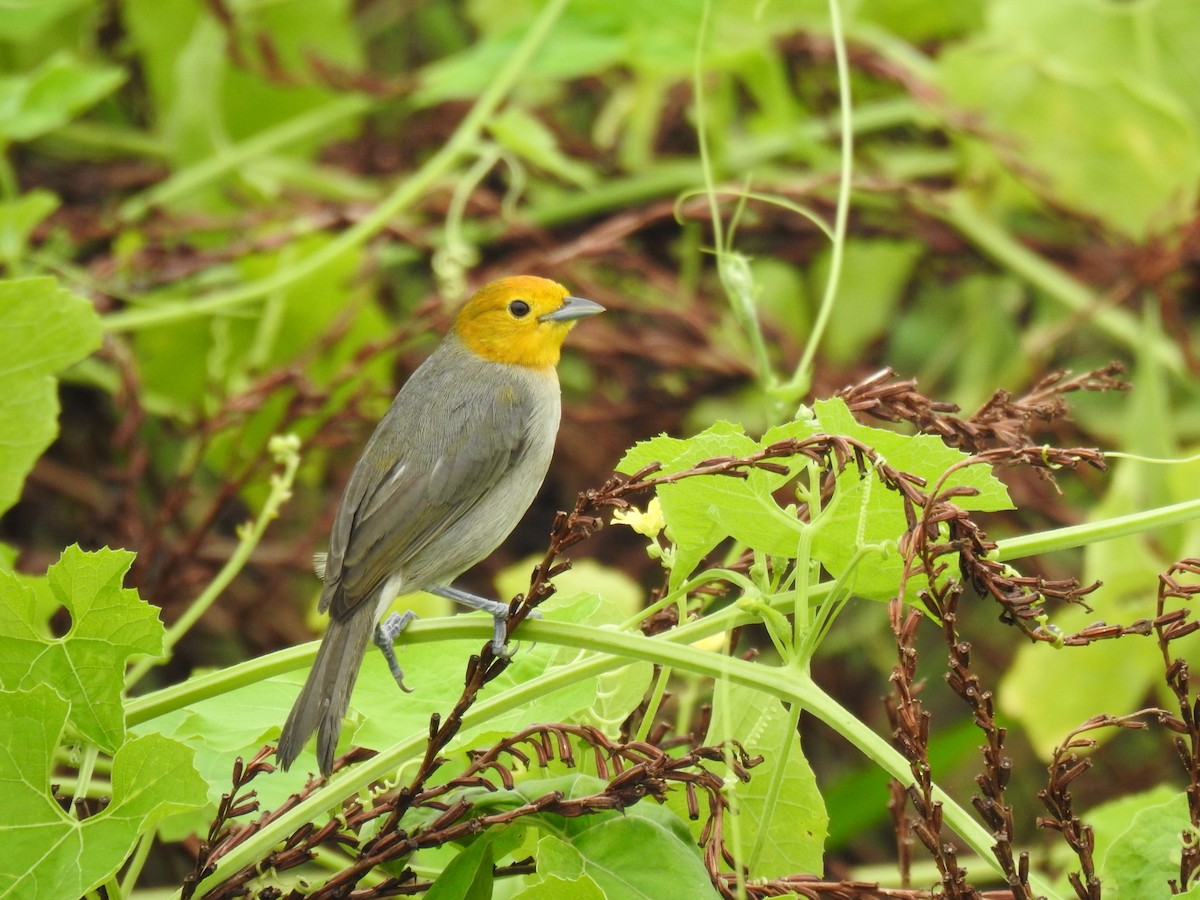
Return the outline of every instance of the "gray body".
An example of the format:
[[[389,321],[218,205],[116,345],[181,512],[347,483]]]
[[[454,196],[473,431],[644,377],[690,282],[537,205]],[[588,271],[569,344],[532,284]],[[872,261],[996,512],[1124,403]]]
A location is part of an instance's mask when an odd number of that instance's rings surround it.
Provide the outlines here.
[[[314,731],[318,731],[318,761],[324,774],[331,770],[339,733],[361,662],[378,619],[397,596],[448,583],[491,553],[513,530],[534,499],[548,469],[560,418],[560,390],[554,367],[540,369],[490,362],[467,350],[452,331],[406,382],[366,445],[342,496],[332,530],[319,609],[330,612],[330,623],[307,680],[283,728],[276,756],[286,770]]]

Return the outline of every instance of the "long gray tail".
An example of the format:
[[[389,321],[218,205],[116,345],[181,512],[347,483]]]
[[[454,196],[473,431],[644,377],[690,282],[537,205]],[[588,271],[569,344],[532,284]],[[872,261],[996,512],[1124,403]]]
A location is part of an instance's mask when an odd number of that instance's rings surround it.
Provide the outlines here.
[[[285,771],[290,767],[314,731],[318,732],[317,751],[318,762],[322,775],[328,775],[332,768],[341,727],[374,624],[370,609],[364,607],[345,621],[331,620],[307,679],[283,727],[275,757]]]

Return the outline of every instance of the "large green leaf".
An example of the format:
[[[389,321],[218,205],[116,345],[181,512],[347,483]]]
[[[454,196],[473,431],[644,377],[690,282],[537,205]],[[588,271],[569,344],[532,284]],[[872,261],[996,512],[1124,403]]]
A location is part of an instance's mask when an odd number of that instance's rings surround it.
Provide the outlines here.
[[[745,478],[725,476],[692,477],[657,488],[667,525],[667,535],[675,545],[676,556],[670,576],[673,587],[683,582],[705,556],[722,541],[731,536],[757,550],[776,556],[795,556],[803,526],[795,516],[781,508],[771,496],[799,466],[797,461],[779,460],[788,467],[788,475],[749,469]],[[636,444],[618,464],[618,471],[629,474],[652,462],[661,462],[663,474],[680,472],[706,460],[727,456],[744,457],[753,454],[764,445],[783,438],[810,434],[814,428],[804,423],[794,423],[788,430],[776,429],[760,442],[746,436],[739,426],[720,421],[707,430],[687,440],[661,436]]]
[[[686,823],[667,808],[648,800],[618,811],[608,811],[572,818],[538,814],[521,819],[526,826],[534,825],[542,833],[535,854],[538,864],[538,875],[571,881],[585,876],[598,884],[606,897],[653,900],[665,897],[705,898],[717,896]],[[571,775],[520,782],[514,790],[470,795],[478,812],[512,809],[557,790],[568,800],[601,792],[607,785],[607,781],[588,775]]]
[[[740,836],[740,864],[751,866],[750,877],[768,879],[799,872],[819,872],[823,870],[823,853],[830,820],[813,771],[802,751],[798,733],[789,726],[789,714],[776,698],[736,685],[721,682],[714,692],[712,720],[704,742],[711,745],[734,739],[739,740],[751,756],[762,755],[764,762],[752,770],[749,784],[730,780],[726,788],[740,821],[725,817],[726,841],[736,848]]]
[[[1140,809],[1125,808],[1124,828],[1113,838],[1100,862],[1100,874],[1107,891],[1118,897],[1137,897],[1170,896],[1168,882],[1179,878],[1181,852],[1185,833],[1192,839],[1192,831],[1186,795],[1181,791],[1166,800],[1155,802],[1158,792],[1141,796],[1142,804]]]
[[[0,16],[0,39],[16,43],[23,43],[38,38],[56,22],[79,8],[89,5],[92,0],[6,0],[4,7],[4,15]]]
[[[79,897],[116,874],[141,834],[150,833],[163,816],[204,803],[205,790],[190,762],[191,751],[156,734],[126,742],[113,757],[110,800],[102,810],[82,821],[65,812],[50,791],[50,776],[56,749],[72,705],[46,684],[38,684],[24,691],[0,690],[0,764],[0,791],[5,799],[0,808],[0,897]]]
[[[0,282],[0,511],[6,510],[18,499],[24,480],[34,463],[57,435],[58,404],[54,374],[90,354],[100,343],[100,323],[91,304],[59,286],[53,278],[32,278]]]
[[[52,598],[71,615],[71,627],[61,639],[50,635],[46,626],[46,609],[31,586],[12,573],[0,572],[0,688],[7,690],[28,690],[39,684],[49,685],[70,705],[70,723],[82,737],[113,754],[126,737],[122,704],[123,674],[129,657],[136,655],[161,655],[163,630],[157,609],[139,599],[135,590],[122,588],[122,581],[132,561],[133,553],[106,549],[89,554],[72,545],[48,571],[46,585]]]
[[[823,433],[856,438],[894,469],[920,476],[932,488],[970,487],[978,493],[955,500],[966,509],[990,511],[1012,508],[1005,489],[986,464],[961,465],[968,455],[929,435],[909,436],[857,424],[841,399],[815,403],[815,416],[772,429],[756,442],[737,426],[722,422],[687,440],[662,436],[637,444],[620,462],[617,470],[629,474],[652,462],[662,462],[662,473],[680,472],[708,459],[726,456],[745,457],[777,441]],[[715,475],[690,477],[658,488],[670,540],[676,545],[671,587],[680,585],[710,551],[730,537],[759,552],[778,557],[797,557],[806,525],[798,519],[794,506],[781,506],[774,495],[802,466],[803,458],[774,460],[787,466],[785,473],[750,470],[745,478]],[[909,525],[901,496],[883,485],[874,472],[861,473],[852,462],[838,476],[836,493],[814,521],[811,553],[835,577],[851,576],[853,591],[882,600],[895,595],[905,566],[894,547]]]
[[[837,476],[837,492],[814,523],[813,554],[835,577],[849,576],[854,593],[880,600],[894,597],[906,567],[897,550],[896,542],[909,526],[901,495],[885,487],[872,471],[863,476],[852,463]],[[956,498],[957,505],[970,510],[993,511],[1013,508],[1005,488],[987,464],[976,464],[949,471],[967,458],[967,454],[946,445],[940,438],[932,435],[909,436],[857,423],[842,400],[822,400],[813,405],[822,431],[857,439],[893,469],[922,477],[930,490],[968,487],[977,490],[977,495]],[[909,580],[908,596],[921,586]]]
[[[1035,175],[1027,182],[1051,200],[1103,219],[1109,227],[1137,240],[1169,230],[1191,217],[1200,182],[1200,67],[1192,50],[1200,38],[1200,23],[1189,0],[1163,0],[1134,4],[1099,3],[1094,0],[997,0],[989,6],[988,28],[939,57],[939,81],[952,101],[982,112],[988,126],[1003,132],[1001,152]]]

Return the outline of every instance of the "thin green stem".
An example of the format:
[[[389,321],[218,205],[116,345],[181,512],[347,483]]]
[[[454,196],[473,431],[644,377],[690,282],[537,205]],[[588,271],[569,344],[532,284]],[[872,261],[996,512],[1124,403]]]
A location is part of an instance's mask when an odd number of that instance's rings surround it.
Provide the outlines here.
[[[137,845],[125,868],[125,874],[119,888],[119,897],[131,897],[154,841],[154,835],[150,833],[144,833],[139,836]]]
[[[737,216],[727,236],[723,224],[713,164],[709,150],[706,93],[703,82],[704,68],[703,64],[711,9],[711,0],[705,0],[694,59],[693,88],[696,129],[705,195],[708,200],[719,279],[735,317],[750,342],[759,379],[764,385],[773,386],[775,378],[766,344],[757,316],[752,277],[747,259],[731,250]]]
[[[743,592],[752,591],[757,588],[750,579],[738,572],[725,569],[710,569],[704,571],[665,595],[621,624],[620,629],[626,629],[635,627],[654,614],[672,604],[679,604],[683,598],[705,584],[716,582],[727,582],[741,588]]]
[[[659,162],[646,171],[624,178],[608,179],[586,191],[564,192],[527,211],[525,215],[530,223],[542,227],[550,227],[683,192],[704,181],[704,168],[697,160],[680,159]],[[796,146],[826,139],[838,133],[840,117],[803,120],[785,130],[731,140],[723,160],[722,172],[742,172],[794,153]],[[852,129],[859,135],[914,124],[919,120],[920,107],[909,98],[877,102],[860,108],[852,113]]]
[[[1095,522],[1065,527],[1035,534],[1019,536],[998,541],[996,551],[991,555],[995,560],[1003,562],[1063,550],[1165,528],[1200,518],[1200,498]]]
[[[872,548],[860,544],[841,577],[832,583],[834,586],[828,597],[815,604],[817,611],[812,629],[804,637],[804,642],[801,648],[799,658],[809,660],[815,655],[816,650],[829,634],[837,617],[850,600],[858,566],[867,556]]]
[[[671,667],[664,667],[660,668],[647,703],[646,709],[635,736],[636,741],[646,741],[651,728],[660,708],[666,693],[667,686],[672,673]]]
[[[73,794],[71,808],[76,815],[80,814],[79,803],[87,797],[99,752],[99,748],[95,745],[89,743],[82,748],[77,778]]]
[[[478,261],[478,253],[474,244],[467,238],[464,226],[468,202],[482,181],[502,158],[502,150],[497,145],[480,143],[475,161],[458,180],[450,200],[444,220],[443,231],[443,243],[433,255],[433,269],[445,296],[456,296],[464,294],[466,286],[466,271]]]
[[[635,660],[649,661],[761,691],[788,704],[798,704],[835,730],[885,771],[905,784],[912,780],[907,762],[893,747],[818,687],[807,674],[793,668],[778,668],[704,651],[681,643],[697,640],[704,619],[654,638],[567,623],[528,619],[522,626],[525,638],[591,651],[571,667],[534,678],[474,705],[464,717],[463,729],[473,728],[489,719],[535,701],[540,696],[581,679],[595,678]],[[344,772],[221,859],[213,873],[199,887],[199,894],[225,875],[260,858],[273,845],[305,823],[319,818],[341,798],[381,779],[392,777],[404,762],[423,751],[428,736],[423,731],[411,735],[367,761]],[[946,822],[978,854],[999,870],[990,848],[995,839],[946,793],[935,787],[934,799],[942,804]],[[482,640],[490,635],[490,623],[456,616],[436,623],[416,622],[406,632],[406,640],[415,641],[473,638]],[[1051,897],[1058,897],[1049,884],[1031,875],[1034,889]],[[790,597],[783,595],[779,602],[790,603]]]
[[[711,9],[711,0],[705,0],[696,45],[693,67],[693,90],[697,137],[700,165],[706,195],[708,198],[714,237],[713,242],[718,255],[725,252],[723,228],[717,196],[707,134],[707,106],[705,100],[706,94],[703,82],[703,62]]]
[[[167,632],[164,638],[164,653],[168,658],[172,648],[204,614],[243,568],[260,542],[269,524],[278,516],[280,508],[290,499],[292,485],[300,462],[299,439],[293,435],[271,439],[270,446],[282,470],[272,476],[270,493],[258,517],[250,527],[243,528],[237,548],[217,575]],[[130,689],[152,668],[159,663],[159,659],[143,658],[128,672],[125,683],[126,690]]]
[[[818,213],[803,205],[775,195],[747,189],[723,189],[717,188],[714,194],[736,198],[742,203],[752,200],[765,204],[779,207],[804,218],[820,230],[829,240],[833,240],[834,234],[831,228]],[[706,190],[698,189],[684,192],[677,196],[674,206],[676,221],[682,221],[681,207],[694,196],[709,194]]]
[[[1179,378],[1190,378],[1178,346],[1144,324],[1125,309],[1106,303],[1087,286],[1024,245],[972,201],[964,191],[953,191],[939,196],[939,203],[928,205],[928,210],[952,225],[981,250],[1005,268],[1023,278],[1073,314],[1084,317],[1115,342],[1125,346],[1137,357],[1150,350],[1161,364]]]
[[[822,516],[828,516],[840,501],[842,494],[836,491],[830,506],[822,507],[822,499],[819,491],[806,492],[809,508],[809,524],[802,529],[798,542],[793,570],[796,575],[795,580],[793,610],[793,644],[796,651],[796,659],[806,663],[817,645],[806,643],[811,635],[812,621],[811,611],[813,607],[810,597],[812,580],[809,576],[812,564],[812,542]],[[807,484],[814,484],[819,477],[816,464],[813,460],[806,460]]]
[[[832,41],[834,47],[839,89],[841,142],[838,193],[829,271],[816,320],[805,344],[804,351],[793,376],[783,389],[783,400],[791,404],[807,393],[811,385],[811,378],[815,357],[834,307],[840,282],[848,222],[853,171],[853,147],[852,100],[847,55],[838,0],[828,0]]]

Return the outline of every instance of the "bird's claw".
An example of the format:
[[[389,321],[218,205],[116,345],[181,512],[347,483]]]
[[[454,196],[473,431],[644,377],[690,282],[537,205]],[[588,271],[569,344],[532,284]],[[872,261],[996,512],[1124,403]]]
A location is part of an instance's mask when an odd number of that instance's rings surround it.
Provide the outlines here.
[[[512,658],[516,651],[515,649],[510,649],[506,641],[507,623],[509,613],[506,607],[503,615],[494,612],[494,633],[491,648],[494,656],[507,660]],[[544,618],[540,611],[535,609],[529,611],[525,617],[529,618],[540,619]]]
[[[411,622],[417,618],[416,614],[410,610],[402,614],[392,613],[382,622],[377,625],[373,637],[374,642],[381,650],[392,674],[401,690],[407,693],[411,693],[413,689],[407,687],[404,683],[404,674],[398,662],[394,646],[395,639]]]

